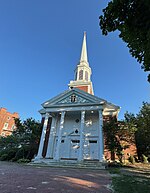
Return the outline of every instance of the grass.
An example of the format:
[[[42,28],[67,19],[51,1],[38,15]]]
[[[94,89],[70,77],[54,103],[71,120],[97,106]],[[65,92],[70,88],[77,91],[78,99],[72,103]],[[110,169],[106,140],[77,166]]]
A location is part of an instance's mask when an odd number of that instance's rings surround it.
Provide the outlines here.
[[[144,173],[144,168],[142,173],[141,174],[140,170],[134,168],[133,170],[130,168],[125,168],[121,167],[123,168],[113,168],[109,169],[109,171],[112,176],[112,187],[114,191],[114,193],[150,193],[150,171]]]
[[[113,190],[114,188],[114,193],[150,193],[150,182],[147,180],[143,180],[143,178],[137,178],[134,176],[126,176],[122,175],[119,177],[113,177],[112,180]]]

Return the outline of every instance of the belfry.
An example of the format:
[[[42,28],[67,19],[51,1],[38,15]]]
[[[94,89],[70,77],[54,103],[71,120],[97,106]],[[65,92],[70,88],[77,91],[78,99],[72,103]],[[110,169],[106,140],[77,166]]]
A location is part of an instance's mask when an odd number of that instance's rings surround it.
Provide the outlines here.
[[[94,94],[93,90],[93,86],[91,80],[91,76],[92,72],[88,62],[87,52],[86,39],[86,34],[84,31],[84,35],[82,48],[81,55],[79,63],[76,68],[75,71],[75,79],[74,81],[70,81],[70,84],[68,86],[71,88],[77,88],[82,90],[91,94]]]
[[[58,163],[59,162],[68,161],[66,162],[83,163],[87,160],[100,162],[104,161],[105,154],[103,133],[103,123],[104,117],[111,116],[117,116],[120,109],[120,107],[113,104],[109,102],[94,95],[93,87],[92,83],[91,78],[92,71],[89,65],[88,58],[86,40],[86,33],[84,33],[83,42],[81,52],[81,56],[79,62],[76,67],[75,72],[74,80],[68,83],[69,89],[59,94],[55,97],[46,101],[42,105],[42,109],[39,111],[42,117],[43,127],[39,146],[38,153],[34,160],[35,163],[45,162],[47,163],[54,162]]]

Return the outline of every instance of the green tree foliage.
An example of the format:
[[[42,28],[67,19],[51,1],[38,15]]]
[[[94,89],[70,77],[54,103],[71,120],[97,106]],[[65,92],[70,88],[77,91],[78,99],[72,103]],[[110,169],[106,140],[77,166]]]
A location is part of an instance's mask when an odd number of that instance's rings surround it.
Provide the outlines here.
[[[146,71],[150,71],[150,0],[113,0],[109,2],[107,7],[103,10],[103,15],[100,16],[100,26],[103,35],[107,35],[109,32],[113,32],[117,30],[120,32],[119,36],[123,41],[127,43],[127,45],[132,56],[136,58],[138,62],[142,64],[142,68]],[[148,76],[148,80],[150,83],[150,73]]]
[[[118,129],[119,129],[118,126],[117,119],[115,117],[111,117],[109,121],[105,122],[104,123],[103,129],[104,133],[105,145],[107,149],[111,152],[111,160],[115,160],[115,152],[116,152],[118,147],[120,147],[120,143],[117,137]]]
[[[130,146],[128,145],[134,143],[134,134],[133,130],[126,126],[126,125],[125,121],[120,121],[122,122],[117,121],[116,117],[111,117],[109,121],[105,122],[104,123],[103,129],[104,131],[105,145],[107,149],[111,152],[111,160],[115,160],[115,153],[118,157],[120,162],[122,162],[122,159],[124,154],[123,150],[124,150]]]
[[[143,160],[143,155],[150,157],[150,103],[143,103],[142,107],[141,107],[140,111],[137,115],[126,113],[126,123],[128,127],[133,128],[134,131],[135,129],[135,141],[137,149],[138,156],[141,161]]]
[[[16,161],[19,159],[27,159],[31,160],[33,157],[37,152],[38,148],[38,144],[40,140],[41,130],[41,124],[33,119],[31,118],[28,119],[22,122],[20,119],[15,119],[16,130],[13,131],[12,135],[5,137],[1,137],[0,140],[0,159],[3,160],[12,160]]]
[[[146,155],[144,156],[149,156],[150,158],[150,103],[143,103],[142,107],[140,111],[137,115],[136,117],[137,123],[137,131],[135,136],[136,138],[136,143],[138,155],[141,160],[142,158],[142,154]]]

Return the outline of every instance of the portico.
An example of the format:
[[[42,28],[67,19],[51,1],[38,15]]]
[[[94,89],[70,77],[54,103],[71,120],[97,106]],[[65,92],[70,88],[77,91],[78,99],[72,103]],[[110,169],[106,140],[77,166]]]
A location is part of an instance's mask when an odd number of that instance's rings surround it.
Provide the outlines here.
[[[75,112],[73,109],[69,111],[67,107],[60,111],[56,111],[54,110],[50,112],[45,114],[45,119],[42,132],[38,153],[37,158],[41,159],[43,158],[42,154],[44,146],[44,143],[46,135],[46,129],[48,125],[48,118],[52,116],[52,122],[50,130],[50,133],[46,150],[46,154],[45,158],[50,159],[57,161],[64,160],[62,159],[69,160],[73,160],[82,161],[86,159],[97,160],[102,161],[104,156],[103,145],[103,137],[102,126],[103,122],[101,114],[102,114],[102,109],[97,109],[97,105],[95,108],[93,106],[92,110],[87,107],[83,110],[83,107],[78,107]],[[101,104],[100,106],[99,108],[101,108]]]

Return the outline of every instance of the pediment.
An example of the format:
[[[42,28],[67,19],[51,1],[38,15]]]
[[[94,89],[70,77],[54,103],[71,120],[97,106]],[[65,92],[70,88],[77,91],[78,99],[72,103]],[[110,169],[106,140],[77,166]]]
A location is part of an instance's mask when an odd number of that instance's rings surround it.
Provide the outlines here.
[[[80,96],[76,94],[73,94],[57,102],[56,104],[80,104],[83,103],[81,104],[88,103],[92,103],[92,101]]]
[[[62,106],[71,106],[91,104],[102,104],[106,101],[102,99],[101,99],[90,94],[75,88],[74,89],[66,91],[63,93],[62,93],[51,99],[42,104],[43,107]]]

